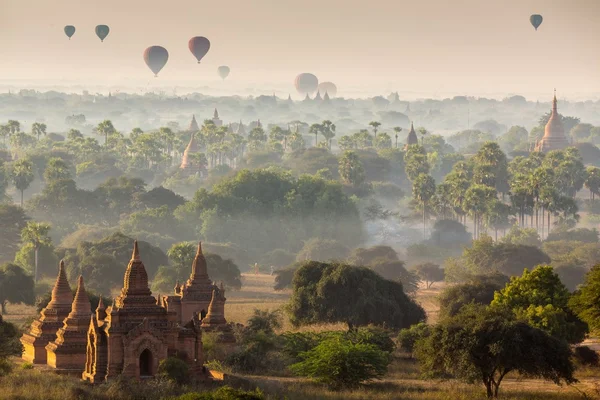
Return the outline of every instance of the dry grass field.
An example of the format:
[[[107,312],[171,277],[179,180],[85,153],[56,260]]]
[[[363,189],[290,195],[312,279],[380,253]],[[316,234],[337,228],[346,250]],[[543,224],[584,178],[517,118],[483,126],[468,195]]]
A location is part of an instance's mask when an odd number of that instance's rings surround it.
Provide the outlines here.
[[[359,390],[335,392],[301,378],[291,377],[288,373],[278,377],[261,375],[243,376],[253,386],[261,388],[270,399],[284,399],[295,400],[312,399],[335,400],[383,399],[420,400],[453,400],[484,399],[483,385],[469,385],[454,381],[430,381],[421,379],[416,361],[400,357],[396,357],[390,366],[389,372],[383,380],[369,384]],[[550,382],[526,379],[515,376],[506,379],[500,390],[502,399],[560,400],[583,399],[600,399],[600,369],[587,369],[578,371],[577,377],[581,382],[570,386],[557,386]],[[86,398],[83,391],[86,387],[75,378],[49,378],[38,370],[22,370],[18,367],[18,371],[7,378],[0,379],[0,399],[69,399]],[[243,275],[243,286],[241,291],[227,291],[226,316],[230,322],[245,323],[255,309],[269,310],[282,309],[290,295],[290,291],[273,291],[274,276],[262,274],[256,275],[247,273]],[[421,288],[417,293],[416,300],[425,308],[430,322],[436,322],[438,310],[437,296],[443,288],[444,283],[437,283],[430,289]],[[9,305],[6,319],[21,326],[36,313],[34,307]],[[299,328],[303,330],[329,330],[346,329],[342,323]],[[52,379],[61,380],[61,385],[49,391],[46,387]],[[295,330],[285,317],[282,331]],[[19,359],[14,362],[20,364]]]

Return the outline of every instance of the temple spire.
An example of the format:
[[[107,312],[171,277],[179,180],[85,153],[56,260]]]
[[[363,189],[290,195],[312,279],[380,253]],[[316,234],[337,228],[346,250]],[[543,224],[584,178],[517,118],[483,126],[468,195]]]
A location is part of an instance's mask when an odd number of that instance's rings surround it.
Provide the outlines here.
[[[83,276],[79,275],[77,289],[74,300],[73,300],[71,313],[69,314],[69,318],[73,318],[83,316],[88,317],[91,313],[91,307],[90,302],[85,289],[84,283]]]
[[[141,260],[139,253],[138,244],[137,240],[134,240],[134,245],[132,255],[131,261],[137,261]]]
[[[67,306],[71,305],[73,298],[72,292],[65,272],[64,261],[65,260],[61,260],[59,264],[59,269],[57,278],[54,286],[52,290],[51,300],[46,308],[52,308],[55,306]]]
[[[192,266],[192,270],[190,278],[192,282],[199,280],[207,280],[208,278],[207,267],[207,263],[202,250],[201,242],[198,243],[197,251]]]

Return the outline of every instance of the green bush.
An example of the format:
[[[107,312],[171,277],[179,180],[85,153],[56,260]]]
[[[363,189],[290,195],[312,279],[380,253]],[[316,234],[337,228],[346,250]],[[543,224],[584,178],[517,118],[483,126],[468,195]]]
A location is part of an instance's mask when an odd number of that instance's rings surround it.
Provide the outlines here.
[[[177,397],[173,397],[167,400],[264,400],[265,398],[264,394],[258,389],[251,391],[245,391],[233,388],[229,386],[224,386],[212,392],[194,393],[188,393]]]
[[[181,384],[188,382],[190,377],[188,364],[184,361],[178,358],[170,357],[159,362],[158,375]]]
[[[404,352],[413,354],[415,343],[420,339],[426,337],[429,333],[429,326],[423,322],[401,330],[398,336],[398,342],[399,346]]]
[[[33,364],[29,362],[24,362],[19,366],[24,370],[30,370],[34,368]]]
[[[356,388],[362,383],[383,377],[391,360],[390,354],[381,350],[376,346],[372,344],[354,343],[350,340],[341,338],[330,338],[323,341],[313,349],[300,354],[301,362],[292,365],[290,369],[297,375],[308,377],[317,382],[324,383],[334,390],[345,388]]]

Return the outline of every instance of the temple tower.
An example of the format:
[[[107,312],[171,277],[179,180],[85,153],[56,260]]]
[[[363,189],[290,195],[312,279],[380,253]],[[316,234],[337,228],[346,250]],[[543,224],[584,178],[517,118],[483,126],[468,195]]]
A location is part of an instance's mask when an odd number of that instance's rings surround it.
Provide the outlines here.
[[[68,316],[71,310],[73,299],[73,295],[67,279],[64,267],[64,263],[61,259],[57,278],[51,294],[51,300],[45,308],[40,312],[40,317],[34,320],[32,324],[29,332],[24,333],[21,339],[24,349],[21,357],[25,360],[37,364],[46,364],[47,360],[47,355],[46,346],[56,339],[56,335],[59,329],[63,326],[63,322]]]
[[[193,131],[190,140],[185,150],[183,155],[181,164],[179,168],[187,173],[192,174],[196,173],[200,171],[200,166],[194,161],[193,156],[199,152],[199,149],[195,138],[195,134]]]
[[[219,114],[217,109],[215,108],[212,120],[215,125],[215,126],[219,127],[223,126],[223,121],[219,118]]]
[[[188,131],[192,132],[196,132],[200,130],[199,126],[196,120],[195,115],[193,115],[192,121],[191,121],[189,126]]]
[[[47,354],[47,364],[51,367],[63,372],[73,372],[80,374],[86,361],[87,333],[89,327],[90,317],[92,315],[90,302],[84,286],[83,277],[79,275],[77,290],[72,305],[71,311],[65,320],[62,327],[58,330],[56,340],[50,343],[46,346]]]
[[[557,103],[556,92],[555,90],[551,115],[545,127],[545,132],[543,137],[537,144],[534,151],[547,152],[554,150],[561,150],[569,146],[569,142],[565,135],[565,129],[557,110]]]
[[[412,145],[418,144],[418,138],[414,128],[414,124],[412,122],[411,124],[411,128],[407,137],[407,142],[405,148],[405,149]]]

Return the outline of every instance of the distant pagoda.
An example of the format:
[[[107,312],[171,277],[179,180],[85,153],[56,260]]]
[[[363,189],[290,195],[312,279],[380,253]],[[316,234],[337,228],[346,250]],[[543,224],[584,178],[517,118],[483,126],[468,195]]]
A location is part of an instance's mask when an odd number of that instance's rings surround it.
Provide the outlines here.
[[[408,135],[406,144],[406,148],[409,146],[418,144],[418,138],[416,132],[414,128],[414,125],[411,121],[411,128]]]
[[[535,151],[542,152],[548,152],[554,150],[561,150],[569,146],[569,142],[565,135],[565,129],[557,110],[557,104],[556,91],[555,91],[551,116],[545,127],[545,134],[538,142],[535,147]]]
[[[193,115],[192,121],[191,121],[189,126],[188,131],[192,132],[196,132],[200,129],[195,117],[195,115]]]

